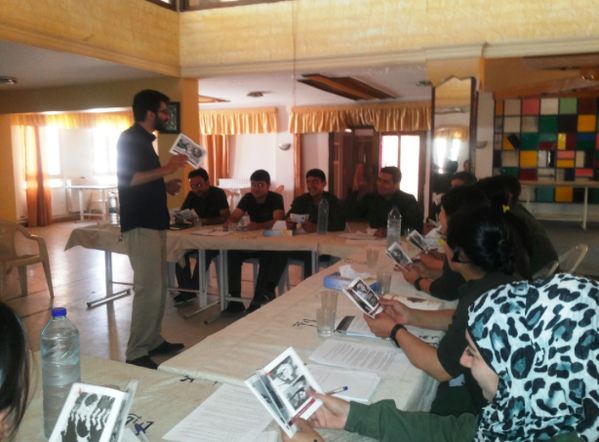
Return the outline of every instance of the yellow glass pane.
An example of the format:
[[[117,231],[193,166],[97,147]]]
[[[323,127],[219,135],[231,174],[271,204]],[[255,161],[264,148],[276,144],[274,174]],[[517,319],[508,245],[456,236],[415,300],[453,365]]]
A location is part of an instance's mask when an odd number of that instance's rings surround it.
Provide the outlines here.
[[[520,167],[537,167],[537,163],[538,153],[537,151],[523,151],[521,152],[520,153]]]
[[[596,119],[596,115],[578,115],[578,132],[595,132],[596,124],[597,120]]]
[[[503,149],[506,150],[514,150],[514,148],[508,139],[508,135],[504,135],[503,138]]]
[[[572,202],[573,198],[573,188],[571,187],[556,187],[555,192],[555,201],[558,202]]]
[[[559,133],[558,136],[558,150],[566,150],[566,138],[567,138],[565,133]]]
[[[560,168],[574,168],[574,160],[557,160],[557,167]]]

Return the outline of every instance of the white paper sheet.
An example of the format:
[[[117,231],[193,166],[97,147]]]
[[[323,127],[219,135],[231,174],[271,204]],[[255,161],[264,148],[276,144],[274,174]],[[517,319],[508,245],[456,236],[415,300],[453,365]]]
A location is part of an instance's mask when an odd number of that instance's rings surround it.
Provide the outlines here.
[[[225,384],[214,393],[188,416],[162,437],[167,440],[185,442],[254,442],[270,422],[272,418],[249,389],[244,386],[233,386]]]
[[[309,359],[320,364],[337,366],[341,367],[391,376],[399,377],[403,376],[405,372],[410,365],[409,361],[405,354],[399,349],[386,347],[367,345],[341,341],[333,339],[328,339],[317,349],[310,355]]]
[[[140,442],[140,440],[130,428],[126,427],[123,432],[122,437],[120,442]]]
[[[309,364],[308,368],[316,380],[325,392],[344,387],[349,387],[346,391],[332,395],[350,401],[362,402],[364,403],[369,401],[380,382],[381,378],[376,374],[372,373],[360,372],[337,367]]]
[[[221,227],[220,229],[202,230],[196,230],[192,232],[193,235],[212,236],[224,236],[229,235],[229,231],[224,231]]]
[[[279,432],[277,431],[267,431],[262,433],[261,433],[256,442],[278,442],[278,436]]]

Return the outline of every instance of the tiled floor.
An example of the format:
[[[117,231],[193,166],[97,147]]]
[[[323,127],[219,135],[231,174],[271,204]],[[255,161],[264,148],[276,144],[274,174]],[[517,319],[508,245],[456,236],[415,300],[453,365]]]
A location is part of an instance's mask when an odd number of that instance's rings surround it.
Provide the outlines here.
[[[52,306],[65,306],[68,310],[68,316],[77,326],[81,335],[81,352],[85,355],[124,361],[130,323],[132,295],[89,310],[85,302],[104,296],[104,252],[77,247],[65,252],[64,247],[72,229],[84,225],[71,222],[63,222],[46,227],[29,229],[34,233],[43,236],[46,240],[50,254],[53,283],[56,297],[53,303],[49,296],[41,264],[28,267],[29,296],[21,297],[16,269],[11,272],[4,299],[21,315],[28,330],[33,351],[39,350],[39,339],[41,331],[49,320]],[[215,306],[187,320],[182,317],[194,309],[196,303],[184,308],[176,309],[169,300],[163,322],[163,336],[171,342],[182,342],[189,347],[230,324],[240,317],[222,319],[210,325],[205,325],[204,320],[218,313],[219,307]],[[587,231],[583,231],[578,224],[563,222],[543,222],[559,253],[563,253],[570,247],[582,242],[589,244],[589,253],[578,269],[580,273],[599,277],[599,224],[590,223]],[[118,281],[132,281],[132,272],[127,256],[113,254],[113,278]],[[252,293],[252,279],[251,266],[244,266],[243,289],[248,296]],[[296,285],[299,281],[299,269],[291,267],[291,284]],[[209,290],[216,293],[216,280]]]
[[[40,334],[50,318],[50,310],[54,305],[67,307],[67,316],[79,329],[81,340],[81,353],[88,356],[124,361],[130,325],[132,295],[92,309],[87,308],[87,302],[104,296],[104,252],[76,247],[65,252],[64,248],[72,229],[89,224],[84,223],[62,222],[46,227],[29,229],[32,233],[44,236],[49,250],[55,298],[53,303],[49,295],[41,264],[27,267],[29,295],[21,298],[17,270],[13,269],[9,276],[3,299],[22,317],[28,331],[32,349],[38,351]],[[225,318],[205,326],[204,321],[219,312],[219,305],[214,306],[187,320],[182,316],[197,309],[197,301],[183,308],[174,308],[172,301],[168,300],[162,329],[163,335],[169,342],[183,342],[188,348],[243,316]],[[130,283],[133,276],[128,256],[113,254],[113,280]],[[243,275],[244,297],[253,294],[251,266],[245,264]],[[290,267],[291,286],[299,283],[299,268]],[[217,285],[214,277],[208,291],[217,294]],[[154,358],[158,363],[162,362],[160,358]]]

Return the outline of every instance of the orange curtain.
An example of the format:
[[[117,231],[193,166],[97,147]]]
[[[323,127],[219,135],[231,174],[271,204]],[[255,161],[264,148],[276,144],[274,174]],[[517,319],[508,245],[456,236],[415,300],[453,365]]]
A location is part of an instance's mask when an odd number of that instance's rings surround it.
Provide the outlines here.
[[[200,133],[205,134],[223,134],[227,135],[248,134],[278,133],[278,111],[276,107],[273,108],[238,109],[228,110],[199,111],[200,129]]]
[[[302,155],[303,149],[302,140],[302,134],[297,134],[297,132],[294,136],[294,197],[297,197],[305,193],[304,186],[304,174],[302,162]]]
[[[218,185],[218,178],[227,178],[230,176],[229,159],[229,137],[226,135],[210,135],[200,134],[200,143],[208,152],[205,167],[209,175],[212,185]]]
[[[48,176],[46,170],[44,146],[41,141],[39,126],[20,126],[21,135],[23,150],[24,168],[26,183],[26,195],[28,214],[28,227],[45,226],[51,224],[52,219],[51,198]]]

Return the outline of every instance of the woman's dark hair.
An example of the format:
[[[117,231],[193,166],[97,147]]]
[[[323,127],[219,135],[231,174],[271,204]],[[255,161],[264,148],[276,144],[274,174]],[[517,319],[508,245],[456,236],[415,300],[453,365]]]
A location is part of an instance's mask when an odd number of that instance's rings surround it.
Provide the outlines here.
[[[450,217],[460,209],[466,208],[470,208],[489,205],[489,201],[482,191],[475,186],[469,185],[464,185],[451,189],[444,194],[441,199],[441,204],[444,209],[447,216]]]
[[[493,271],[501,271],[510,275],[514,272],[515,254],[515,245],[510,233],[510,228],[501,212],[491,207],[480,207],[463,209],[455,213],[448,222],[447,243],[454,253],[454,259],[458,262],[468,262],[473,266],[486,272]],[[466,257],[460,256],[462,252]],[[463,258],[467,261],[459,261]]]
[[[5,434],[9,441],[15,433],[22,420],[27,404],[29,391],[30,377],[29,347],[25,329],[20,319],[14,311],[4,303],[0,302],[0,413],[5,412],[4,422]]]

